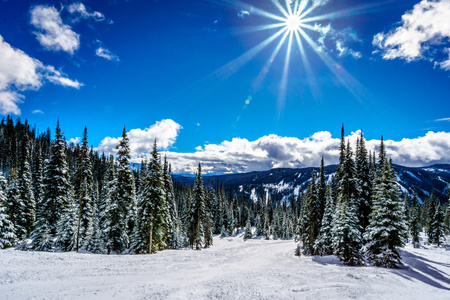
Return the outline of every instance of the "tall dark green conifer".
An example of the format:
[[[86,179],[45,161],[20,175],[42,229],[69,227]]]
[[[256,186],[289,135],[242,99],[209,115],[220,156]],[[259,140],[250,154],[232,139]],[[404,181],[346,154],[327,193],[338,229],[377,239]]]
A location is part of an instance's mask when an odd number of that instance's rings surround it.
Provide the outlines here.
[[[200,162],[198,168],[198,173],[196,174],[196,178],[193,193],[193,197],[190,217],[189,232],[189,240],[190,248],[193,249],[200,250],[202,246],[202,238],[204,234],[204,224],[203,224],[205,216],[205,198],[202,178],[201,171],[201,167]]]

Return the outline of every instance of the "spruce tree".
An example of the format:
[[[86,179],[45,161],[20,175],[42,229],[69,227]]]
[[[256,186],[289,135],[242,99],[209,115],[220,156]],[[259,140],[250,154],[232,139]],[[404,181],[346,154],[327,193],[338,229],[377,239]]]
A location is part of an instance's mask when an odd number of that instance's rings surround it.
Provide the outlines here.
[[[372,183],[370,171],[370,167],[367,150],[365,145],[365,141],[362,130],[360,136],[357,141],[357,146],[355,155],[356,175],[358,191],[358,195],[357,193],[359,208],[358,206],[360,224],[363,232],[365,231],[365,229],[369,224],[369,215],[370,217],[372,202],[371,204],[372,188]]]
[[[33,191],[32,182],[32,178],[30,162],[30,142],[29,138],[28,133],[25,133],[23,139],[21,147],[20,164],[18,176],[18,185],[20,196],[21,201],[23,205],[21,212],[20,211],[21,217],[18,226],[24,229],[24,235],[18,237],[20,238],[24,238],[28,236],[32,230],[34,225],[35,219],[35,213],[36,205]]]
[[[358,211],[358,203],[356,199],[357,193],[355,178],[355,167],[349,142],[345,150],[345,155],[339,168],[340,172],[340,176],[338,186],[338,197],[336,211],[334,218],[334,225],[332,230],[334,254],[347,265],[359,265],[363,264],[363,256],[361,252],[362,245],[361,228],[359,224]]]
[[[25,205],[20,195],[20,190],[19,190],[17,174],[13,172],[9,179],[8,188],[7,186],[6,195],[7,200],[6,205],[6,213],[9,217],[13,224],[17,238],[22,239],[26,237],[26,230],[24,226],[26,222],[26,218],[24,217]]]
[[[92,217],[93,219],[92,194],[93,184],[92,165],[90,159],[87,132],[87,127],[84,128],[83,137],[78,158],[78,166],[75,178],[76,178],[74,186],[75,190],[75,197],[77,205],[77,238],[75,248],[76,252],[80,249],[86,250],[88,246],[89,242],[92,237],[93,230]]]
[[[409,213],[409,228],[410,234],[414,248],[418,248],[420,240],[419,238],[420,230],[421,232],[420,223],[419,213],[420,205],[417,196],[416,192],[414,192],[412,200],[412,204]]]
[[[204,233],[204,226],[203,222],[205,213],[205,199],[204,194],[203,183],[201,173],[201,167],[200,162],[198,168],[198,172],[196,176],[193,194],[192,204],[190,216],[189,233],[189,240],[190,248],[193,249],[200,250],[202,245],[202,237]]]
[[[122,235],[126,235],[127,247],[128,245],[129,237],[133,232],[136,214],[136,197],[134,177],[133,173],[130,167],[130,153],[129,140],[124,126],[122,137],[116,148],[118,150],[117,155],[117,182],[116,193],[118,209],[125,221],[122,228],[118,229],[123,231]]]
[[[169,248],[176,249],[181,246],[179,240],[180,239],[177,228],[179,224],[179,220],[175,200],[175,196],[172,177],[171,168],[167,161],[166,156],[164,159],[163,174],[165,191],[166,199],[166,203],[168,210],[167,222],[166,227],[168,232],[167,235],[167,243]]]
[[[73,199],[73,192],[74,191],[70,190],[69,194],[65,201],[62,205],[62,210],[60,214],[60,218],[57,224],[57,234],[56,245],[63,251],[70,251],[77,250],[76,247],[78,228],[77,207]]]
[[[392,167],[391,162],[385,161],[381,175],[378,179],[373,199],[373,204],[370,222],[367,231],[364,236],[367,242],[366,246],[368,258],[374,265],[391,268],[401,263],[401,256],[396,247],[403,247],[407,232],[407,229],[404,218],[403,204],[400,198],[398,187],[396,181],[396,175]]]
[[[332,245],[333,241],[332,237],[333,219],[335,213],[335,209],[334,200],[332,197],[331,186],[328,186],[326,196],[327,201],[326,202],[325,212],[323,217],[319,236],[314,245],[317,254],[324,255],[329,255],[333,254],[333,249]]]
[[[57,231],[57,224],[60,218],[64,206],[68,201],[70,187],[69,176],[69,170],[67,162],[66,149],[66,144],[58,121],[55,133],[55,138],[51,145],[51,152],[49,160],[46,160],[44,170],[43,186],[44,192],[42,201],[40,205],[40,218],[45,218],[45,221],[38,221],[37,226],[49,226],[48,230],[51,235],[55,235]],[[35,232],[34,236],[40,239],[38,236],[41,231],[43,235],[47,229],[44,228],[40,229],[35,227]]]
[[[16,240],[16,236],[14,232],[14,226],[9,217],[6,213],[5,205],[7,200],[5,195],[4,190],[6,186],[6,180],[0,171],[0,249],[3,249],[14,246],[15,240]]]
[[[434,212],[434,215],[430,222],[429,239],[429,243],[434,244],[438,246],[440,246],[444,240],[444,213],[439,201],[436,201]]]
[[[304,217],[306,221],[306,227],[303,233],[302,238],[304,250],[304,254],[315,255],[315,251],[314,244],[320,232],[321,220],[321,204],[319,201],[318,195],[316,187],[316,179],[314,169],[312,172],[312,177],[309,185],[309,189],[307,199],[304,210]]]
[[[248,218],[246,223],[244,236],[244,240],[248,239],[252,239],[252,232],[251,227],[250,218]]]

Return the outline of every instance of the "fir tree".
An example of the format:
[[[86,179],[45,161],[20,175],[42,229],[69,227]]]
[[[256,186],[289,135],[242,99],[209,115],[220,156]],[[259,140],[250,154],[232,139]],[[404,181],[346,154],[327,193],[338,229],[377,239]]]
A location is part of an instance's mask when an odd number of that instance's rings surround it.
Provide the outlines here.
[[[41,232],[44,234],[47,229],[51,235],[55,235],[57,230],[57,224],[60,218],[64,206],[68,201],[70,187],[69,176],[69,171],[67,163],[66,150],[66,144],[58,122],[55,132],[55,138],[51,145],[51,152],[49,160],[46,160],[44,170],[43,186],[44,192],[42,201],[40,205],[40,218],[45,218],[45,221],[38,221],[38,226],[48,226],[48,229],[43,228],[42,230],[35,227],[35,232],[34,236],[40,239],[37,235]]]
[[[310,182],[308,194],[307,201],[305,205],[304,212],[305,213],[304,217],[307,221],[305,230],[303,232],[302,238],[304,249],[304,254],[308,254],[315,255],[314,244],[320,232],[321,220],[320,214],[321,208],[318,197],[316,188],[316,184],[315,173],[313,169],[312,173],[312,177]]]
[[[250,218],[248,218],[246,224],[244,236],[244,240],[248,239],[252,239],[252,231],[251,227]]]
[[[331,186],[329,186],[327,190],[326,197],[327,201],[326,202],[325,212],[323,217],[319,236],[314,245],[317,253],[321,255],[329,255],[333,254],[333,250],[332,246],[333,240],[332,238],[333,218],[335,211],[334,199],[332,197]]]
[[[23,205],[20,214],[21,214],[20,221],[17,225],[24,230],[24,235],[18,237],[23,238],[29,235],[33,227],[35,220],[35,213],[36,205],[33,191],[31,170],[30,163],[30,142],[28,134],[26,133],[22,142],[20,160],[20,164],[18,180],[18,186],[20,194],[20,198]]]
[[[439,247],[441,245],[444,239],[444,213],[440,204],[437,200],[436,202],[434,211],[434,215],[430,223],[429,236],[429,243],[435,244]]]
[[[359,224],[358,211],[358,204],[356,199],[357,191],[354,177],[355,171],[355,166],[352,157],[352,153],[349,142],[345,150],[345,155],[342,161],[342,165],[339,166],[340,171],[340,175],[338,187],[338,199],[332,232],[333,238],[333,244],[334,254],[347,265],[359,265],[363,263],[363,259],[361,251],[362,246],[361,229]]]
[[[381,266],[391,268],[401,263],[401,258],[397,248],[403,246],[407,231],[406,225],[404,219],[403,205],[399,195],[399,191],[397,186],[395,173],[390,162],[385,161],[381,175],[375,188],[371,218],[367,231],[364,236],[367,242],[366,247],[369,260],[377,266]]]
[[[16,240],[16,236],[14,232],[14,224],[10,221],[9,217],[6,213],[5,202],[6,204],[6,197],[4,193],[4,189],[6,186],[6,180],[1,172],[0,175],[0,249],[3,249],[14,246],[15,240]]]
[[[10,176],[8,186],[6,192],[7,203],[6,204],[6,213],[9,217],[13,224],[15,231],[15,235],[20,239],[25,238],[26,234],[26,230],[24,226],[26,220],[24,217],[25,205],[23,201],[20,196],[20,191],[18,185],[17,173],[13,172],[14,173]]]
[[[193,249],[200,250],[202,243],[202,237],[204,233],[204,226],[203,222],[205,213],[205,199],[204,194],[203,183],[201,173],[201,165],[199,164],[194,187],[192,204],[189,228],[189,240],[190,248]]]
[[[68,197],[67,197],[65,202],[62,206],[61,216],[59,220],[58,220],[56,245],[63,251],[71,251],[76,250],[76,246],[77,238],[78,227],[77,208],[73,199],[73,193],[71,190]]]
[[[409,213],[409,229],[412,240],[412,242],[414,246],[414,248],[417,248],[419,244],[420,240],[419,239],[419,235],[421,230],[420,226],[419,211],[420,207],[419,202],[417,196],[418,195],[414,192],[412,200],[412,204]]]
[[[359,208],[358,206],[360,224],[363,233],[365,229],[369,224],[369,215],[370,217],[372,202],[371,204],[372,188],[372,183],[370,171],[370,166],[368,156],[362,131],[357,141],[357,146],[355,155],[356,175],[358,191],[358,200]]]
[[[165,156],[164,161],[163,174],[165,191],[166,199],[166,204],[168,208],[168,212],[167,221],[166,227],[168,231],[167,236],[167,241],[169,248],[176,249],[180,247],[179,236],[177,228],[179,223],[179,220],[175,201],[175,197],[172,176],[171,172],[171,168],[167,161],[167,159]]]
[[[117,168],[117,180],[116,193],[118,209],[125,221],[123,224],[123,228],[117,229],[124,231],[121,235],[125,235],[127,236],[126,240],[128,244],[130,234],[132,234],[135,221],[136,211],[136,198],[135,185],[133,173],[130,167],[130,155],[129,140],[124,126],[122,137],[116,148],[118,150],[117,155],[117,159],[118,163]]]
[[[74,186],[76,191],[75,196],[78,205],[77,212],[77,238],[75,248],[76,252],[80,249],[86,250],[93,233],[92,220],[93,215],[92,200],[91,196],[92,194],[93,183],[92,166],[90,158],[87,133],[87,129],[85,126],[82,142],[78,159],[78,167]]]

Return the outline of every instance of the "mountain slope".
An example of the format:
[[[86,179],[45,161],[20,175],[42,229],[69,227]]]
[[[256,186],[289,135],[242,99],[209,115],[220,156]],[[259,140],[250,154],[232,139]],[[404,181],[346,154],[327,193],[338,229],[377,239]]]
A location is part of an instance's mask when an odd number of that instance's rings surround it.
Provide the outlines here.
[[[297,196],[298,194],[306,189],[313,169],[318,172],[319,168],[306,168],[296,169],[282,168],[265,171],[224,175],[203,176],[204,185],[210,186],[214,182],[220,182],[229,190],[235,192],[239,195],[248,197],[254,200],[257,195],[262,195],[268,193],[278,201],[293,195]],[[446,200],[447,186],[450,182],[450,165],[444,164],[425,167],[414,168],[397,165],[393,165],[397,175],[397,181],[402,192],[412,194],[415,190],[422,201],[433,192],[442,201]],[[194,177],[174,175],[174,179],[179,183],[193,185],[194,181]],[[337,170],[337,164],[325,167],[327,178]]]

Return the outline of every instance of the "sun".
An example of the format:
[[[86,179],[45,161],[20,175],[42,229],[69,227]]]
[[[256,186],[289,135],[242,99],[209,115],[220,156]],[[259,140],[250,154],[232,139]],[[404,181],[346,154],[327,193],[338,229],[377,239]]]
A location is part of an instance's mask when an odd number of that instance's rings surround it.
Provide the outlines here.
[[[285,27],[290,31],[298,30],[299,29],[301,24],[301,20],[299,16],[297,15],[291,14],[293,15],[289,15],[285,22]]]

